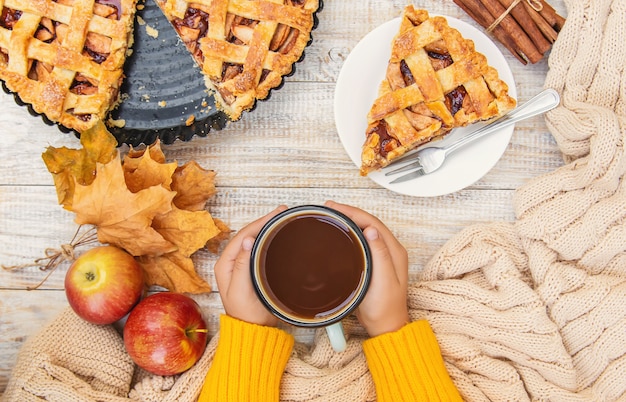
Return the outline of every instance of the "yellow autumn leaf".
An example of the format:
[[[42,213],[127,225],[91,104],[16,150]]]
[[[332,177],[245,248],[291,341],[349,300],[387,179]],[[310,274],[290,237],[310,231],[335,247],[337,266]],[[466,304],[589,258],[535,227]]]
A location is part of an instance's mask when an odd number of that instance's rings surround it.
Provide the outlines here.
[[[229,238],[231,233],[231,230],[226,223],[217,218],[213,218],[213,220],[220,232],[219,234],[212,238],[206,243],[205,247],[212,253],[217,254],[219,250],[219,247],[221,243]]]
[[[154,143],[147,148],[151,155],[151,159],[159,163],[165,163],[166,159],[165,155],[162,150],[160,145],[161,143],[159,138]],[[130,158],[132,159],[141,157],[144,153],[146,149],[145,148],[141,149],[136,149],[131,147],[131,148],[127,154],[126,158]]]
[[[164,238],[177,246],[180,253],[185,256],[189,256],[202,247],[212,238],[216,236],[220,233],[220,229],[215,225],[211,216],[208,211],[188,211],[173,207],[169,213],[162,215],[155,216],[152,227]]]
[[[113,244],[124,249],[134,256],[163,254],[176,250],[176,246],[162,237],[152,226],[152,221],[156,215],[168,213],[172,208],[172,200],[175,194],[159,185],[150,187],[133,193],[126,186],[119,155],[107,164],[97,164],[96,177],[89,186],[75,185],[73,204],[71,210],[76,213],[75,221],[79,224],[91,224],[97,226],[98,238],[100,242]]]
[[[191,161],[177,168],[172,178],[172,190],[176,191],[177,195],[174,199],[174,204],[181,209],[198,211],[205,209],[205,205],[208,199],[216,193],[215,183],[214,181],[216,173],[214,171],[205,169],[200,166],[194,161]]]
[[[130,191],[135,192],[157,185],[161,185],[169,190],[171,188],[172,176],[177,168],[177,163],[162,163],[152,157],[160,158],[151,151],[154,147],[150,147],[148,152],[134,152],[128,155],[124,158],[123,167],[124,175],[127,187]]]
[[[146,279],[148,286],[160,286],[176,292],[198,294],[211,291],[211,286],[198,275],[194,267],[192,259],[184,256],[178,252],[174,252],[158,256],[141,256],[136,258],[146,274]]]
[[[159,141],[143,149],[136,150],[131,148],[121,162],[116,140],[101,123],[81,134],[82,150],[49,147],[42,157],[53,177],[60,205],[76,214],[75,221],[79,224],[91,224],[97,229],[98,241],[120,247],[132,254],[141,264],[148,279],[148,285],[162,286],[172,291],[191,293],[209,292],[212,288],[196,272],[191,255],[204,246],[216,253],[221,242],[228,237],[230,230],[224,222],[213,218],[205,208],[206,202],[216,191],[214,180],[216,172],[200,167],[194,160],[178,167],[176,163],[167,163]]]
[[[104,164],[110,162],[117,154],[117,141],[114,136],[110,134],[102,122],[98,122],[96,125],[82,133],[80,139],[83,148],[79,149],[60,148],[48,147],[42,156],[48,170],[52,174],[57,192],[58,202],[67,209],[71,209],[75,183],[86,185],[90,185],[96,175],[96,163]]]

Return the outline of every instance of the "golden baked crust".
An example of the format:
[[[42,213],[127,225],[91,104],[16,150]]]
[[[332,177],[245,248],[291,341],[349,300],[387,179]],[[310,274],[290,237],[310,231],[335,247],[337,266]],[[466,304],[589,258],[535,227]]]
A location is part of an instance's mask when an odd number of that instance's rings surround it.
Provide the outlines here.
[[[309,40],[314,21],[313,15],[319,6],[319,0],[156,0],[160,7],[187,46],[205,75],[207,86],[214,91],[219,107],[233,120],[239,119],[243,111],[251,108],[257,99],[266,99],[270,90],[280,85],[284,75],[291,73],[293,64],[299,60]]]
[[[108,111],[117,103],[119,87],[123,77],[122,70],[131,36],[136,0],[92,0],[88,1],[68,0],[4,0],[2,4],[0,23],[0,78],[5,82],[8,89],[18,94],[22,101],[31,104],[35,111],[62,125],[80,132],[94,125],[98,119],[103,119]]]
[[[508,86],[499,78],[496,70],[487,64],[485,56],[475,50],[473,42],[465,38],[456,30],[448,26],[446,19],[442,17],[429,17],[428,12],[409,5],[404,9],[399,31],[393,39],[391,54],[385,78],[380,85],[378,95],[367,116],[368,126],[362,152],[361,174],[365,175],[387,165],[410,150],[434,139],[442,137],[454,128],[499,116],[514,108],[517,102],[508,95]]]

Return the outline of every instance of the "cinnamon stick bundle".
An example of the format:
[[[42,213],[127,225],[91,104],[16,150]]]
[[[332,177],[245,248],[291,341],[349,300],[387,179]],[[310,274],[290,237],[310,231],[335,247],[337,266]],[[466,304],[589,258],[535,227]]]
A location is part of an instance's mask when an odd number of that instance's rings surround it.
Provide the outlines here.
[[[554,8],[549,5],[545,0],[453,0],[456,4],[466,12],[469,16],[486,29],[523,64],[538,62],[551,47],[557,37],[565,22],[565,18],[557,14]]]

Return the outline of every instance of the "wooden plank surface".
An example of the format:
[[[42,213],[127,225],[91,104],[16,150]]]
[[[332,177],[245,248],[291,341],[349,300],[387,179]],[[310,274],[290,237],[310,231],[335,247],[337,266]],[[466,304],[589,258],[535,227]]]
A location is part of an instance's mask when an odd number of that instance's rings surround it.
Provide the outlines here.
[[[514,190],[531,178],[553,170],[563,164],[560,154],[541,117],[530,119],[517,125],[510,144],[500,161],[490,172],[472,186],[458,192],[440,197],[418,198],[395,194],[358,175],[358,171],[345,152],[338,137],[333,118],[333,98],[336,79],[349,52],[367,32],[400,14],[406,1],[375,0],[364,3],[353,0],[325,0],[313,41],[295,74],[287,79],[285,85],[241,120],[207,136],[162,147],[168,159],[182,163],[195,159],[202,167],[217,170],[218,194],[206,205],[210,212],[236,230],[281,204],[321,203],[329,199],[358,206],[380,217],[392,230],[409,251],[412,281],[432,255],[450,238],[468,225],[498,221],[511,222],[515,219],[511,203]],[[0,262],[3,266],[24,264],[42,256],[46,248],[56,248],[70,240],[76,230],[73,215],[58,206],[51,178],[40,157],[47,146],[79,148],[78,139],[47,125],[14,102],[12,96],[0,92]],[[0,393],[4,390],[20,346],[67,305],[63,289],[64,275],[68,266],[65,262],[39,290],[28,291],[24,288],[40,281],[45,274],[34,267],[11,272],[0,269]],[[541,90],[548,67],[546,59],[535,65],[524,66],[503,50],[515,77],[519,102],[524,102]],[[207,315],[213,335],[217,330],[217,318],[222,311],[217,292],[196,297]],[[213,266],[218,256],[201,250],[194,257],[199,274],[215,287]],[[428,1],[421,4],[432,12],[456,17],[476,26],[453,2]],[[563,16],[567,14],[561,0],[551,2]],[[301,339],[306,340],[309,332],[299,332]]]

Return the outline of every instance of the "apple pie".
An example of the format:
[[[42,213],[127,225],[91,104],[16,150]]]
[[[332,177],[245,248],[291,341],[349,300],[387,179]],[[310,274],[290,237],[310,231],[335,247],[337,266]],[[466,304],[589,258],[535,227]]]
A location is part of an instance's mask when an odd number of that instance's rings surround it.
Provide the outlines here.
[[[102,119],[118,100],[119,89],[123,76],[123,66],[132,32],[132,27],[136,0],[97,0],[93,1],[67,0],[6,0],[1,2],[0,31],[0,76],[9,90],[18,94],[22,101],[30,104],[37,113],[44,114],[51,120],[80,132],[94,125],[97,120]]]
[[[18,95],[21,101],[31,105],[35,112],[45,115],[48,119],[80,133],[106,117],[119,102],[120,85],[124,77],[123,66],[132,41],[133,25],[137,0],[0,0],[0,78],[8,89]],[[252,108],[257,100],[268,97],[270,90],[281,85],[284,76],[291,72],[294,63],[300,60],[309,42],[320,0],[155,0],[205,74],[207,87],[214,90],[217,103],[232,121],[239,119],[243,111]]]
[[[387,165],[407,152],[435,139],[443,137],[454,128],[500,116],[515,107],[516,101],[508,95],[508,85],[500,79],[496,70],[488,65],[486,57],[475,50],[474,43],[449,26],[446,19],[438,16],[430,17],[427,11],[415,9],[410,5],[405,8],[401,19],[400,28],[393,40],[391,54],[386,72],[386,76],[380,85],[378,95],[367,116],[366,138],[362,150],[362,163],[360,173],[364,176]]]
[[[156,0],[159,6],[172,24],[202,70],[208,88],[213,90],[219,107],[233,120],[239,119],[243,111],[252,108],[257,100],[267,98],[271,89],[280,85],[284,76],[291,72],[293,64],[300,59],[309,41],[314,22],[314,14],[319,6],[319,0]]]

